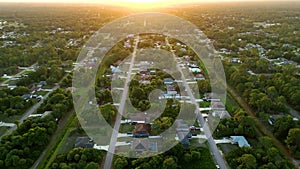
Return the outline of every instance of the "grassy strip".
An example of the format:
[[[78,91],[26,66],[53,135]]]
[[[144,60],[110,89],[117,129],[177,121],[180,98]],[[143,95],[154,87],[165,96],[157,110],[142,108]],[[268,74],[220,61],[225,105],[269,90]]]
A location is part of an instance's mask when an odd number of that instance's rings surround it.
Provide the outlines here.
[[[228,112],[233,116],[234,116],[234,112],[238,109],[242,107],[241,106],[236,99],[232,96],[230,92],[227,92],[226,104],[225,105]]]
[[[76,116],[76,115],[77,114],[73,113],[67,123],[64,129],[61,131],[52,147],[49,150],[46,154],[44,159],[41,162],[38,168],[39,169],[49,168],[54,159],[55,159],[56,155],[61,147],[63,142],[68,138],[70,131],[70,127]]]

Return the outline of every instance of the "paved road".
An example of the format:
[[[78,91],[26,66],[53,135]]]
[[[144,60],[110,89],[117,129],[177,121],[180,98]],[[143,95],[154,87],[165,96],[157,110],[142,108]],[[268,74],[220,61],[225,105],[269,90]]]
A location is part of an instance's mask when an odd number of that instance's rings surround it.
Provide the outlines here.
[[[119,105],[116,121],[114,127],[113,133],[112,134],[110,143],[109,147],[109,151],[107,153],[104,166],[104,169],[111,169],[112,163],[113,158],[114,154],[110,152],[115,152],[115,148],[117,141],[118,133],[121,123],[122,115],[124,111],[126,101],[127,95],[128,97],[129,84],[131,79],[132,69],[133,68],[136,55],[137,47],[138,47],[139,37],[137,37],[135,43],[135,45],[132,58],[130,64],[129,70],[128,71],[126,80],[124,88],[121,99],[120,106]]]
[[[225,161],[223,157],[218,149],[214,140],[212,136],[212,134],[207,123],[205,121],[200,111],[199,105],[196,100],[188,84],[181,67],[180,67],[178,63],[176,66],[178,71],[181,73],[182,77],[183,84],[187,92],[190,97],[191,102],[196,106],[196,112],[195,110],[197,120],[200,125],[204,127],[203,128],[205,135],[206,135],[209,147],[214,159],[221,169],[227,169],[227,166]],[[174,59],[175,60],[176,60],[176,56],[173,50],[172,52]],[[170,48],[170,45],[167,38],[166,39],[166,43]]]
[[[18,73],[12,76],[13,79],[14,78],[18,76],[19,76],[29,69],[29,68],[34,66],[38,64],[36,63],[32,65],[27,69],[25,69]],[[0,85],[7,84],[7,83],[11,78],[9,79],[8,79],[4,81],[1,83],[0,84]]]
[[[43,102],[42,99],[41,101],[37,103],[29,109],[26,112],[21,118],[19,121],[20,121],[20,125],[21,124],[33,113],[38,109]],[[15,127],[10,128],[7,132],[0,137],[0,139],[4,136],[10,134],[15,130],[17,129],[17,126],[13,126]],[[43,98],[43,100],[47,98],[52,92],[50,92],[46,94]],[[58,87],[59,86],[55,86],[53,89],[53,91],[57,89]]]

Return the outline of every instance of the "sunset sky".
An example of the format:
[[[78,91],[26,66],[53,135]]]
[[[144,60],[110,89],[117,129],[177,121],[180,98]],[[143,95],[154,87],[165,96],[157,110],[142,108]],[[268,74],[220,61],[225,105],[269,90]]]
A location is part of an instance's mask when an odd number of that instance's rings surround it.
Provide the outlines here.
[[[47,3],[74,3],[95,3],[113,5],[124,6],[142,8],[161,7],[169,5],[184,4],[190,3],[209,2],[232,2],[255,1],[282,1],[284,2],[286,0],[84,0],[86,1],[78,0],[62,0],[64,1],[58,0],[0,0],[0,2],[37,2],[42,3],[40,2]],[[300,0],[288,0],[291,1],[300,1]]]

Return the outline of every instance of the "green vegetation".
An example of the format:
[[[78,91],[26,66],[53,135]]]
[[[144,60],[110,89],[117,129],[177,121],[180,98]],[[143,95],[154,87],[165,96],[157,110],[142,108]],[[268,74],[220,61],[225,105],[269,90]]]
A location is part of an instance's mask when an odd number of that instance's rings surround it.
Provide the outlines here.
[[[124,169],[139,168],[148,169],[152,168],[161,169],[173,169],[177,168],[194,169],[208,169],[215,168],[215,165],[211,157],[209,150],[206,148],[201,147],[189,148],[184,148],[180,143],[168,151],[160,155],[148,158],[131,159],[122,157],[116,157],[114,161],[114,169]]]
[[[248,104],[256,117],[247,115],[236,102],[236,98],[230,96],[226,102],[226,108],[233,118],[229,119],[222,119],[214,135],[218,138],[227,137],[231,135],[245,135],[251,144],[253,148],[237,148],[226,153],[226,158],[231,168],[293,168],[279,149],[275,138],[262,137],[262,131],[268,130],[287,148],[294,157],[300,159],[300,139],[299,124],[289,113],[288,106],[300,112],[300,70],[298,65],[300,61],[300,21],[299,2],[286,3],[280,2],[256,2],[237,3],[203,4],[163,10],[166,12],[183,18],[195,24],[206,34],[222,57],[229,86],[235,90],[240,98]],[[89,38],[94,33],[104,24],[117,18],[129,14],[131,10],[110,7],[75,5],[33,5],[29,4],[15,5],[6,3],[0,5],[0,77],[5,74],[12,76],[20,71],[20,67],[27,67],[36,63],[33,71],[26,71],[14,80],[9,80],[6,84],[17,85],[16,89],[0,88],[0,119],[6,122],[14,122],[35,103],[36,99],[25,99],[21,97],[37,89],[39,81],[45,81],[51,87],[58,83],[63,88],[72,87],[72,73],[66,74],[72,69],[81,48]],[[57,120],[61,119],[72,107],[71,93],[59,88],[48,97],[36,112],[54,111],[44,118],[28,119],[11,134],[2,138],[0,144],[0,168],[30,168],[46,146],[57,127]],[[114,168],[215,168],[208,150],[204,148],[196,148],[184,149],[179,145],[169,151],[156,157],[141,159],[129,159],[117,157],[114,162]],[[115,66],[132,52],[133,47],[124,47],[124,42],[129,41],[133,44],[133,39],[127,38],[117,43],[107,54],[100,66],[99,75],[96,80],[96,94],[97,102],[105,118],[110,124],[114,123],[116,110],[112,105],[111,80],[107,75],[111,74],[110,65]],[[88,149],[74,149],[58,156],[51,164],[50,168],[99,168],[104,152]],[[150,92],[155,88],[165,90],[162,80],[170,75],[158,70],[156,76],[151,78],[150,84],[143,84],[139,82],[139,74],[130,84],[130,99],[133,105],[141,111],[147,110],[150,106],[148,98]],[[180,104],[172,100],[168,100],[166,109],[161,116],[153,122],[153,132],[158,134],[170,127],[176,118],[180,109]],[[183,50],[181,45],[176,45],[179,41],[174,38],[168,38],[172,48],[178,57],[191,56],[190,61],[199,64],[206,77],[207,73],[203,64],[196,60],[195,54],[191,48],[187,47]],[[164,36],[144,34],[142,38],[142,42],[138,44],[138,49],[156,48],[155,44],[159,41],[162,49],[169,50],[164,41]],[[201,94],[210,91],[209,78],[197,82]],[[53,149],[48,154],[62,146],[69,130],[64,129]],[[270,115],[277,115],[284,116],[276,119],[274,125],[267,124]],[[121,131],[132,130],[132,126],[122,125]],[[256,125],[259,120],[270,126],[265,127]],[[209,102],[202,102],[200,107],[209,107]],[[6,128],[1,127],[0,133],[6,132]],[[45,92],[36,92],[37,95],[45,95]],[[5,81],[5,78],[0,78],[0,83]]]
[[[73,108],[72,107],[71,97],[70,93],[65,91],[61,89],[57,89],[57,90],[53,92],[49,98],[45,100],[45,101],[40,108],[40,111],[44,112],[46,110],[52,110],[53,112],[43,118],[30,118],[26,120],[23,124],[19,125],[17,130],[15,130],[12,134],[5,136],[1,139],[0,146],[0,160],[1,168],[30,168],[46,146],[49,143],[51,136],[55,131],[57,127],[56,119],[58,120],[68,111]],[[61,96],[61,99],[56,100],[58,96]]]
[[[26,100],[21,97],[22,95],[27,94],[29,93],[29,89],[26,87],[21,86],[16,88],[12,90],[8,89],[0,89],[0,114],[2,114],[6,116],[10,116],[23,114],[29,107],[33,105],[33,100],[31,99]]]
[[[50,167],[52,169],[59,168],[63,168],[82,169],[95,169],[99,168],[99,162],[102,161],[105,154],[105,152],[93,149],[89,149],[75,148],[67,153],[61,154],[57,156],[57,157]]]

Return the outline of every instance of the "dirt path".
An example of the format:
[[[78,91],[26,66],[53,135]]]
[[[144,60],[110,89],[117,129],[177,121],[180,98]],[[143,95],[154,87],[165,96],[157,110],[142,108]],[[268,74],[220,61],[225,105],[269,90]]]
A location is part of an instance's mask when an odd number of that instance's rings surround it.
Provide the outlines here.
[[[74,115],[74,111],[72,110],[73,111],[69,111],[65,116],[65,117],[60,120],[56,131],[53,136],[52,136],[50,141],[48,145],[44,150],[38,159],[31,168],[32,169],[37,169],[41,162],[45,157],[46,153],[48,152],[55,142],[56,142],[57,138],[63,129],[65,128],[68,121],[72,115],[73,113]]]
[[[233,89],[229,86],[227,86],[227,89],[229,93],[233,96],[244,110],[251,116],[255,119],[256,123],[256,125],[261,132],[272,139],[273,140],[276,147],[297,167],[295,168],[299,168],[300,167],[299,165],[289,152],[287,148],[273,135],[273,133],[266,129],[268,128],[258,119],[257,118],[254,112],[250,107],[245,101],[245,100],[240,97],[235,91],[234,89]]]

